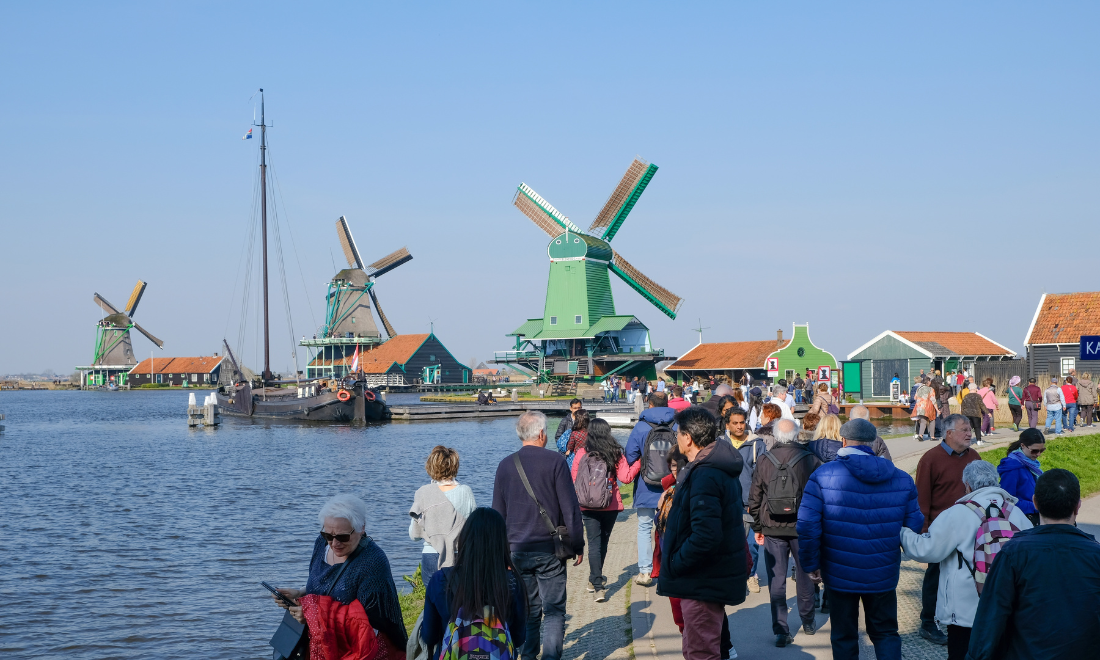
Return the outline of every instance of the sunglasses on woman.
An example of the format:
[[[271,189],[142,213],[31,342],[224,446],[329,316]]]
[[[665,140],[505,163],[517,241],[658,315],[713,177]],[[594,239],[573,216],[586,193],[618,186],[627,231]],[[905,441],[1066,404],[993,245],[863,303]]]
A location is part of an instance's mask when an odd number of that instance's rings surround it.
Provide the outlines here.
[[[321,530],[320,535],[327,543],[332,543],[334,540],[343,543],[349,543],[352,534],[331,534]]]

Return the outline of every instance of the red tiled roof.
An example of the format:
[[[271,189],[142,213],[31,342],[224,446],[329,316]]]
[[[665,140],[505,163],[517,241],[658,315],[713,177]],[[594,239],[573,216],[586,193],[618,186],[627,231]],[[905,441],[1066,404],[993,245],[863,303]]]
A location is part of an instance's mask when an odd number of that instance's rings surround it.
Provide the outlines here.
[[[472,373],[475,375],[495,375],[500,371],[497,369],[474,369]]]
[[[430,334],[416,334],[412,335],[397,335],[375,348],[368,350],[363,350],[360,354],[360,366],[363,372],[369,374],[385,374],[395,364],[403,365],[411,359],[415,352],[428,338]],[[336,365],[350,366],[354,358],[354,351],[342,359],[324,360],[317,358],[311,362],[310,366],[328,365],[330,362]]]
[[[938,344],[959,355],[1014,355],[1013,351],[974,332],[933,332],[911,331],[893,331],[897,335],[915,344],[930,343]]]
[[[149,374],[151,366],[155,371],[151,372],[162,374],[169,373],[210,373],[226,358],[217,356],[204,356],[200,357],[175,357],[153,358],[144,360],[131,369],[130,373],[141,374]]]
[[[664,371],[679,370],[715,370],[738,369],[765,369],[765,360],[771,353],[787,345],[790,341],[785,341],[780,347],[775,339],[765,341],[753,341],[699,344],[670,366],[666,367]]]
[[[1079,343],[1081,335],[1100,335],[1100,292],[1079,292],[1060,294],[1046,294],[1041,301],[1033,326],[1025,343],[1030,344],[1056,344]]]

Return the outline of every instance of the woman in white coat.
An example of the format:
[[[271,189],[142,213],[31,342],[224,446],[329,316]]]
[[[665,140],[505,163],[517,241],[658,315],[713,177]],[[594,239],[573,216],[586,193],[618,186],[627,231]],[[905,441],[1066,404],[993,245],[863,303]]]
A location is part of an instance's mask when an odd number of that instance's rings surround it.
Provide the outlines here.
[[[1029,529],[1033,526],[1026,516],[1016,505],[1017,499],[999,487],[999,477],[996,467],[982,459],[971,463],[964,469],[962,478],[967,493],[954,505],[939,515],[926,532],[919,535],[903,527],[901,533],[901,545],[907,556],[916,561],[941,564],[937,597],[936,618],[939,623],[947,626],[948,640],[948,660],[963,660],[966,656],[979,598],[974,578],[968,566],[973,566],[975,539],[983,521],[964,502],[971,500],[985,508],[995,501],[999,507],[1011,505],[1008,521],[1020,530]],[[959,562],[960,553],[965,563]]]

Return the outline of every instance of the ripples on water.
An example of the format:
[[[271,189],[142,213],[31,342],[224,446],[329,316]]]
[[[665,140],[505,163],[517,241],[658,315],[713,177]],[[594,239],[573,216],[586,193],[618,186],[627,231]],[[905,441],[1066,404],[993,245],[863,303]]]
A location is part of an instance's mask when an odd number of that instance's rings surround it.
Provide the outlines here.
[[[369,504],[368,532],[388,554],[396,583],[415,570],[423,543],[408,539],[408,512],[415,490],[428,481],[422,465],[436,443],[454,447],[461,455],[460,482],[470,485],[479,505],[490,505],[496,464],[517,448],[513,417],[489,421],[399,423],[357,427],[253,422],[224,417],[220,429],[187,429],[185,392],[25,392],[0,393],[0,412],[7,413],[6,432],[0,436],[0,598],[0,653],[3,657],[150,658],[190,655],[207,658],[270,658],[269,640],[281,616],[259,581],[300,588],[305,583],[311,549],[319,526],[315,515],[326,498],[338,492],[354,492]],[[416,397],[398,395],[390,403],[415,402]]]

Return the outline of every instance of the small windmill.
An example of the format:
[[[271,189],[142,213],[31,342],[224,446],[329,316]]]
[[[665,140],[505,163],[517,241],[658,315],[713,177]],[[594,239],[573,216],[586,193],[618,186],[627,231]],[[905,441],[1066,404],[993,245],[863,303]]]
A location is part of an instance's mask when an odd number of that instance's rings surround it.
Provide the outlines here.
[[[345,216],[341,216],[336,222],[338,237],[349,267],[336,273],[329,287],[326,322],[322,332],[325,337],[342,337],[350,333],[354,337],[379,338],[380,334],[371,314],[369,305],[363,296],[369,296],[389,338],[395,337],[397,333],[386,317],[380,305],[375,290],[375,280],[382,275],[411,260],[413,256],[404,247],[365,267]]]
[[[96,352],[92,363],[92,367],[136,365],[130,336],[130,328],[136,329],[160,348],[164,343],[139,325],[132,319],[147,285],[144,281],[139,280],[132,291],[124,311],[120,311],[96,292],[93,299],[108,315],[99,321],[97,325]]]
[[[657,170],[657,166],[636,158],[587,231],[583,231],[527,185],[521,182],[514,199],[514,205],[553,239],[547,249],[551,262],[543,329],[550,325],[581,326],[586,330],[602,317],[616,315],[607,272],[612,272],[673,320],[683,300],[640,272],[609,245]]]

